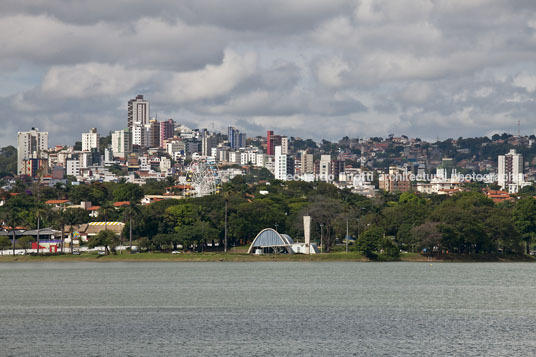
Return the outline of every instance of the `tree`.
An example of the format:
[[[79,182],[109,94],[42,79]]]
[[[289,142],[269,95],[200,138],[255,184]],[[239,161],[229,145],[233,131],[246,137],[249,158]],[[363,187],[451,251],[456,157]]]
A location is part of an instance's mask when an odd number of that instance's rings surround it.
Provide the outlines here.
[[[111,202],[105,202],[100,208],[98,212],[104,219],[105,225],[105,229],[106,231],[107,227],[108,220],[111,214],[115,209],[110,203]]]
[[[114,255],[116,253],[115,249],[119,243],[119,240],[117,236],[114,231],[108,230],[101,230],[96,236],[91,238],[89,244],[89,248],[94,248],[100,246],[104,246],[105,250],[105,254],[108,255],[111,251]]]
[[[135,201],[130,201],[128,206],[125,208],[124,213],[126,218],[128,218],[129,222],[129,252],[132,253],[132,243],[133,227],[132,229],[133,222],[133,218],[140,215],[141,211]]]
[[[73,251],[73,238],[74,226],[82,223],[86,223],[89,218],[88,213],[84,210],[80,208],[67,208],[63,214],[64,218],[63,222],[69,226],[69,234],[71,241],[70,245],[71,249],[71,254]],[[64,239],[62,235],[62,251],[63,253]]]
[[[113,198],[115,202],[124,201],[130,201],[137,202],[144,197],[144,193],[142,188],[138,185],[130,183],[125,183],[118,185],[114,185],[112,191]]]
[[[413,237],[415,242],[418,246],[420,250],[426,249],[427,253],[433,251],[434,247],[441,247],[442,241],[442,235],[439,230],[437,222],[427,222],[411,229],[411,234]]]
[[[3,251],[8,248],[12,244],[7,236],[0,236],[0,251],[2,251],[2,255],[3,255]]]
[[[344,207],[340,200],[323,196],[317,196],[312,199],[312,203],[304,208],[302,211],[302,215],[310,215],[313,222],[315,222],[319,225],[321,224],[325,233],[322,236],[322,243],[326,248],[326,252],[329,253],[335,240],[334,228],[335,220],[344,210]]]
[[[7,209],[2,212],[2,219],[4,223],[5,228],[12,234],[12,252],[14,256],[15,254],[16,236],[16,230],[18,225],[21,221],[21,220],[16,211],[12,209]]]
[[[514,223],[518,230],[521,234],[526,243],[526,253],[529,254],[531,241],[534,236],[536,232],[536,200],[531,197],[526,197],[518,201],[513,211],[512,219]]]
[[[31,247],[33,242],[35,242],[35,239],[31,236],[23,236],[17,240],[17,245],[21,248],[26,252],[28,248],[29,250]]]
[[[362,251],[365,256],[371,259],[374,259],[378,256],[375,252],[379,249],[381,241],[383,237],[383,231],[380,227],[374,226],[369,228],[362,234],[358,237],[357,242],[357,248]]]

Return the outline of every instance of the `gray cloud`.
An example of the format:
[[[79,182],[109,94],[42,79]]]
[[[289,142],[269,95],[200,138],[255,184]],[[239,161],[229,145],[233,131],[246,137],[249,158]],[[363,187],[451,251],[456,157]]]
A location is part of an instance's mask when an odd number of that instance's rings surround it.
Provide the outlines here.
[[[24,0],[5,0],[0,3],[0,86],[1,123],[0,145],[13,144],[16,131],[35,126],[50,132],[51,143],[71,143],[80,138],[80,133],[95,125],[104,133],[126,126],[126,101],[141,92],[151,101],[152,112],[162,118],[172,117],[190,126],[223,129],[229,124],[239,125],[251,135],[263,134],[266,128],[294,136],[335,139],[342,136],[384,136],[391,133],[431,138],[482,135],[499,131],[514,131],[518,120],[528,135],[536,129],[532,116],[535,108],[536,77],[536,4],[532,1],[467,0],[333,1],[308,0],[257,2],[246,0],[220,1],[162,1],[157,4],[141,0],[125,1],[82,0],[77,2]],[[30,67],[33,77],[13,75]]]

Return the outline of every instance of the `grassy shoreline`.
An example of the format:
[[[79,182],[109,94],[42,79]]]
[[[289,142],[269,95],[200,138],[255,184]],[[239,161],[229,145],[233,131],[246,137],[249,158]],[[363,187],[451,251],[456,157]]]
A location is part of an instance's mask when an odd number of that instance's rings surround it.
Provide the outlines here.
[[[307,255],[267,255],[257,256],[244,253],[186,253],[180,254],[160,253],[116,254],[118,255],[101,256],[94,254],[70,255],[71,254],[38,256],[33,255],[15,256],[0,256],[0,263],[9,262],[265,262],[270,261],[305,262],[333,262],[337,261],[346,262],[369,262],[371,261],[358,252],[335,252],[327,254]],[[491,255],[487,254],[477,255],[461,255],[451,254],[432,258],[416,253],[401,254],[400,258],[393,261],[408,262],[535,262],[536,258],[526,255]]]

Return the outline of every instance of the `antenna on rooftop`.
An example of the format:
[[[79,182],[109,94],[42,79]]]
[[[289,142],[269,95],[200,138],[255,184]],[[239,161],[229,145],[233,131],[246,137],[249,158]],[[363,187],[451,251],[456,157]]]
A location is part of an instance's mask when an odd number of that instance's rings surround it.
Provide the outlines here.
[[[519,119],[517,125],[518,123],[518,137],[522,136],[520,134],[520,121]]]

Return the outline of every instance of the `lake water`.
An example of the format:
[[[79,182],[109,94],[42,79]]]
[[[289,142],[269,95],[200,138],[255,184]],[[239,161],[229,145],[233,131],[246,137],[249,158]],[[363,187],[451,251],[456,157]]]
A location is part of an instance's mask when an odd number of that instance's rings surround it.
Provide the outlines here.
[[[525,263],[471,263],[307,263],[270,262],[262,263],[0,263],[0,356],[111,356],[185,356],[204,355],[211,356],[310,355],[321,356],[344,355],[401,355],[528,356],[536,353],[536,291],[534,284],[536,265]]]

